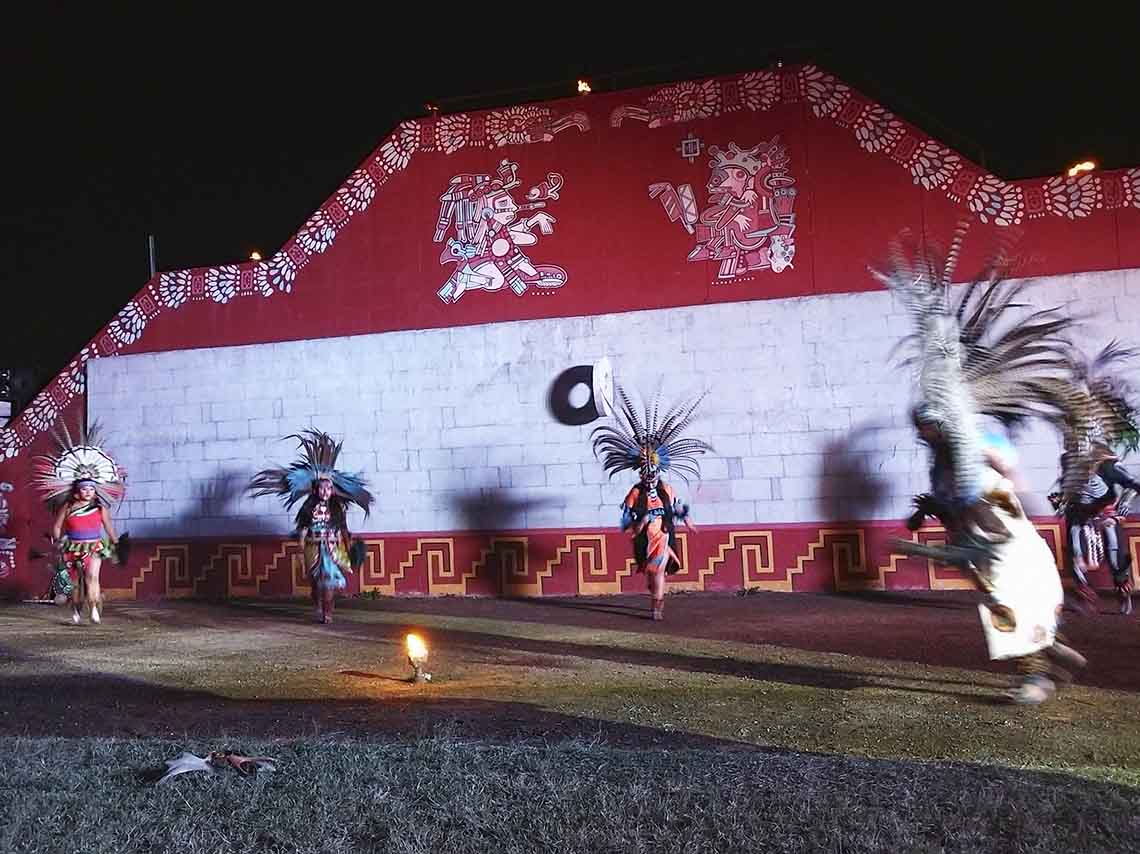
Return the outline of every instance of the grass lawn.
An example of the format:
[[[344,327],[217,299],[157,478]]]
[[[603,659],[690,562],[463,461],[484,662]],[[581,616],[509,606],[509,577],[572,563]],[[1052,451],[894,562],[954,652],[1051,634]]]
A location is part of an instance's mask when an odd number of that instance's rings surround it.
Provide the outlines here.
[[[472,606],[391,600],[340,608],[334,626],[316,626],[298,603],[112,603],[102,626],[66,626],[64,609],[28,605],[0,608],[0,755],[7,757],[7,817],[0,816],[0,851],[486,851],[865,851],[1133,851],[1140,831],[1140,697],[1133,691],[1075,682],[1041,708],[1018,708],[1001,700],[1010,677],[982,660],[976,669],[701,635],[678,604],[665,625],[639,620],[594,620],[566,607],[540,620],[518,604]],[[277,773],[187,775],[155,787],[156,769],[185,749],[202,755],[217,748],[272,755],[282,762]],[[433,682],[413,686],[401,639],[412,628],[428,639]],[[1122,625],[1103,626],[1106,651]],[[965,620],[962,610],[929,619]]]

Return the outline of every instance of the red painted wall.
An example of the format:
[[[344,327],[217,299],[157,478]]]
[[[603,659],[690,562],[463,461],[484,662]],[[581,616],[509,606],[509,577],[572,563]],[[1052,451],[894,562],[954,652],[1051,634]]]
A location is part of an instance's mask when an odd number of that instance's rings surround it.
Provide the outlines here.
[[[365,535],[368,557],[358,572],[349,576],[345,594],[506,596],[593,595],[646,592],[645,577],[634,571],[629,538],[617,531],[531,530],[493,533],[466,532]],[[969,589],[972,584],[956,571],[893,552],[892,537],[910,538],[899,522],[828,525],[702,526],[699,533],[679,535],[682,569],[667,580],[671,591],[715,591],[751,589],[791,592],[870,590]],[[307,596],[309,588],[299,561],[297,542],[273,536],[139,541],[128,567],[105,563],[100,577],[105,595],[111,599],[267,597]],[[38,597],[48,589],[51,575],[43,562],[24,565],[17,579],[0,586],[0,594]],[[1062,537],[1058,520],[1039,519],[1036,526],[1062,565]],[[1134,556],[1140,543],[1140,523],[1126,523],[1123,542]],[[1089,574],[1094,587],[1112,589],[1111,578],[1105,569]],[[921,541],[941,541],[945,534],[930,526],[915,536]]]
[[[1006,183],[973,165],[818,69],[803,67],[408,122],[402,124],[275,256],[264,262],[162,274],[153,280],[0,437],[0,479],[14,482],[12,531],[25,543],[37,537],[37,512],[27,491],[27,463],[60,413],[82,411],[85,360],[117,354],[348,335],[374,332],[876,289],[866,270],[901,228],[946,240],[961,217],[974,223],[959,269],[964,276],[978,268],[998,237],[1019,232],[1014,272],[1022,277],[1140,267],[1140,170]],[[691,186],[698,211],[708,216],[712,150],[747,149],[777,139],[786,148],[786,169],[776,172],[781,191],[794,186],[795,261],[780,273],[766,268],[720,280],[718,261],[686,261],[700,237],[669,217],[651,185]],[[435,295],[456,266],[439,262],[447,243],[433,241],[443,195],[456,175],[493,175],[503,159],[517,165],[519,185],[509,192],[517,204],[526,205],[528,191],[553,175],[557,196],[544,198],[552,234],[533,224],[535,244],[519,247],[535,265],[556,265],[568,274],[561,288],[468,292],[451,305]],[[745,214],[788,202],[755,185],[756,202],[738,193],[733,197]],[[698,140],[699,157],[682,157],[684,139]],[[757,219],[738,233],[765,225]]]
[[[106,355],[479,323],[875,289],[866,269],[903,227],[945,240],[962,217],[975,223],[960,266],[963,276],[978,268],[1000,234],[1018,233],[1015,273],[1034,276],[1140,267],[1140,169],[1006,183],[980,169],[817,69],[805,67],[407,122],[399,127],[275,256],[264,262],[162,274],[147,286],[25,413],[0,433],[0,449],[11,456],[54,420],[55,412],[79,390],[85,359]],[[784,272],[762,270],[720,281],[717,261],[686,261],[697,240],[678,222],[670,222],[659,198],[650,198],[651,185],[692,186],[700,211],[708,209],[711,148],[751,147],[778,138],[787,151],[785,182],[794,185],[795,260]],[[555,172],[564,183],[542,212],[554,218],[551,235],[532,227],[538,242],[522,249],[536,265],[557,265],[568,273],[566,284],[556,289],[531,288],[525,293],[471,291],[449,306],[435,295],[455,266],[439,263],[447,244],[433,241],[442,195],[457,174],[492,175],[504,158],[518,165],[514,201],[525,205],[527,191]],[[685,159],[679,150],[685,137],[699,140],[699,157]]]

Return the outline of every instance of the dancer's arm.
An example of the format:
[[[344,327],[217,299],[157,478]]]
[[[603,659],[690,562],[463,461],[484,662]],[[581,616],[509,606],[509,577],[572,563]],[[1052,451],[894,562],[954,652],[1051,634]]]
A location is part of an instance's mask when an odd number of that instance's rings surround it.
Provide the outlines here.
[[[68,504],[66,503],[59,508],[54,521],[52,529],[52,539],[53,543],[57,542],[62,537],[62,529],[68,508]]]
[[[350,574],[354,573],[351,557],[351,536],[349,531],[347,527],[340,529],[340,534],[342,541],[342,549],[346,558],[346,562],[343,569]]]
[[[1111,485],[1116,486],[1120,486],[1140,492],[1140,483],[1134,478],[1122,467],[1114,462],[1107,462],[1104,467],[1105,480]]]
[[[639,487],[635,486],[628,493],[621,507],[622,511],[620,522],[620,527],[623,532],[627,531],[632,525],[644,520],[639,520],[634,508],[639,496]],[[640,533],[641,528],[640,526],[635,533]]]
[[[101,507],[100,510],[102,522],[112,543],[117,545],[118,537],[114,528],[110,512],[106,507]]]
[[[698,532],[696,526],[692,524],[689,518],[690,514],[690,509],[689,505],[682,503],[679,497],[674,496],[673,501],[673,509],[674,517],[681,521],[687,531],[694,533]]]

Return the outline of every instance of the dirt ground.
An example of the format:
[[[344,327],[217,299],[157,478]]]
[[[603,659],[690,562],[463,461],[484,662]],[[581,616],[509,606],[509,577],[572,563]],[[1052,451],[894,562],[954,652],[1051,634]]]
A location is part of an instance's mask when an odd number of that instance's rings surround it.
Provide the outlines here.
[[[1008,672],[1012,669],[988,662],[973,592],[915,592],[899,593],[809,594],[760,593],[747,595],[732,593],[675,594],[668,598],[665,622],[650,622],[647,596],[550,598],[519,600],[447,597],[402,600],[352,600],[345,607],[448,616],[520,621],[713,640],[753,645],[766,644],[805,650],[905,661],[934,666]],[[1066,609],[1062,631],[1069,642],[1090,660],[1081,678],[1082,684],[1128,691],[1140,691],[1140,609],[1129,617],[1118,615],[1116,599],[1102,595],[1097,616],[1087,616]]]
[[[987,659],[973,596],[953,593],[829,595],[763,594],[682,594],[669,597],[664,623],[649,621],[647,597],[504,600],[455,598],[340,600],[333,625],[317,625],[308,604],[299,601],[109,603],[102,625],[72,626],[67,609],[33,603],[0,607],[0,736],[42,735],[186,738],[413,737],[439,731],[483,739],[597,738],[619,746],[709,746],[787,749],[884,757],[960,760],[1059,770],[1140,786],[1140,625],[1105,599],[1100,616],[1067,615],[1066,635],[1089,659],[1089,666],[1049,704],[1030,710],[1007,703],[1012,669]],[[403,640],[413,630],[428,641],[433,682],[412,685]]]

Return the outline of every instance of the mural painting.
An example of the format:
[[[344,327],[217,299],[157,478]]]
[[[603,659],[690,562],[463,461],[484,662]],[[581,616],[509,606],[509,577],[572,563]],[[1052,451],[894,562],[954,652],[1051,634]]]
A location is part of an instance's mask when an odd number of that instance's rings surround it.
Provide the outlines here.
[[[504,158],[494,175],[478,174],[461,174],[454,176],[442,197],[434,242],[439,243],[446,241],[439,260],[441,265],[456,264],[454,271],[437,293],[444,304],[455,304],[467,291],[476,290],[495,292],[507,287],[518,297],[533,289],[544,291],[561,288],[569,277],[561,266],[534,263],[525,251],[539,243],[540,236],[553,235],[556,218],[545,210],[549,202],[557,201],[564,182],[563,175],[552,172],[527,192],[525,204],[518,204],[513,193],[521,184],[517,163]]]
[[[670,221],[680,223],[688,234],[693,235],[696,244],[687,257],[689,261],[719,261],[717,280],[724,283],[753,272],[767,270],[777,273],[792,267],[795,253],[795,214],[793,209],[797,192],[795,179],[788,172],[790,157],[777,137],[744,150],[732,141],[725,150],[715,145],[708,147],[710,176],[706,186],[708,198],[703,209],[699,208],[695,192],[689,183],[675,187],[667,182],[653,183],[649,188],[650,199],[659,199]]]

